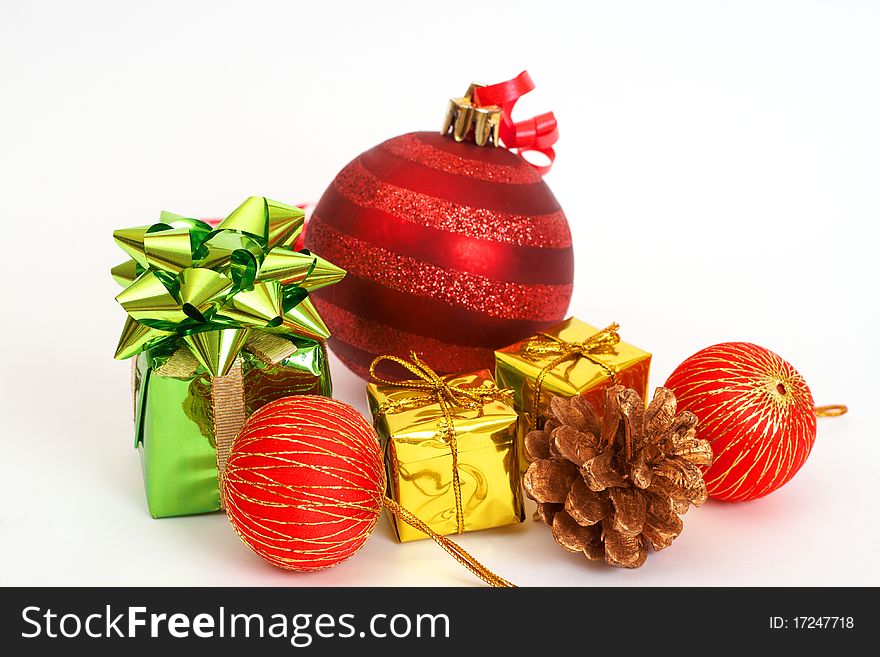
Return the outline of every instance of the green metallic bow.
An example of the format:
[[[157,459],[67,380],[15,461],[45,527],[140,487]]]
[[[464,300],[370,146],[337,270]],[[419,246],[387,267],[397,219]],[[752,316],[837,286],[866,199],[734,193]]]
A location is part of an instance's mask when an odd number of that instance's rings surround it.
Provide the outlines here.
[[[114,231],[115,242],[133,259],[111,269],[115,280],[126,287],[116,298],[128,314],[115,355],[117,359],[127,359],[147,349],[186,347],[213,377],[226,374],[253,330],[325,340],[330,334],[308,297],[308,292],[340,281],[346,271],[307,251],[297,252],[292,248],[304,225],[304,213],[298,208],[260,197],[251,197],[214,228],[205,222],[162,211],[159,224]]]

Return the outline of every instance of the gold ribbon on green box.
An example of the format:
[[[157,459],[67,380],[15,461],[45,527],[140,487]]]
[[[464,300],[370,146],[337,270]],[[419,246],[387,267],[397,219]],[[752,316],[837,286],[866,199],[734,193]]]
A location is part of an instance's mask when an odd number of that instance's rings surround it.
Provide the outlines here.
[[[308,297],[310,291],[338,282],[346,272],[308,251],[292,248],[304,225],[304,213],[298,208],[261,197],[250,197],[217,226],[163,211],[157,224],[114,231],[114,240],[132,259],[112,269],[113,277],[126,288],[115,298],[128,314],[116,351],[117,360],[138,356],[139,386],[144,389],[150,376],[191,380],[183,390],[190,396],[172,409],[152,409],[170,415],[167,424],[173,427],[185,410],[193,407],[194,376],[202,372],[210,387],[210,410],[216,454],[215,470],[221,474],[228,446],[253,405],[269,401],[265,393],[272,385],[262,385],[262,394],[244,394],[250,370],[263,368],[265,376],[275,381],[285,373],[266,369],[278,364],[321,380],[320,392],[330,394],[324,342],[330,333]],[[176,515],[214,509],[188,503],[176,494],[150,510],[155,515]],[[135,422],[140,426],[150,411],[141,405]],[[210,491],[208,507],[214,506],[214,491]],[[276,385],[274,394],[280,394],[286,387]],[[178,439],[188,432],[180,427]],[[156,397],[164,396],[157,385]]]

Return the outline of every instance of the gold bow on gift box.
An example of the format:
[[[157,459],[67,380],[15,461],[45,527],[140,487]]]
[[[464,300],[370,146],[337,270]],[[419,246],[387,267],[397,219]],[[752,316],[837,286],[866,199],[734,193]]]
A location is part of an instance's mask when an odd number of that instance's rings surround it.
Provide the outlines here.
[[[545,377],[554,369],[566,361],[571,361],[563,376],[568,378],[578,358],[585,358],[605,371],[610,378],[612,385],[616,381],[617,367],[612,363],[607,363],[596,357],[600,355],[616,355],[615,347],[620,341],[619,324],[614,323],[580,341],[566,341],[557,336],[541,333],[524,341],[519,352],[527,359],[534,362],[550,359],[538,374],[535,380],[530,429],[535,429],[538,416],[540,399]]]

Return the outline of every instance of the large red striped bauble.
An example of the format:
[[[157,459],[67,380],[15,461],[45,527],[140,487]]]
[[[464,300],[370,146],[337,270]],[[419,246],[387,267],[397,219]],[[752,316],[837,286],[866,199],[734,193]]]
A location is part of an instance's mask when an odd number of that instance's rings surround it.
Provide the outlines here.
[[[537,172],[522,157],[504,148],[483,147],[427,131],[395,137],[360,155],[340,172],[318,203],[306,231],[305,245],[348,271],[342,283],[317,291],[312,298],[331,332],[330,347],[347,366],[366,379],[370,362],[380,353],[406,357],[410,351],[421,352],[438,372],[445,373],[494,367],[494,351],[554,324],[564,318],[572,292],[573,256],[568,222],[553,194]]]
[[[806,461],[816,438],[816,419],[812,395],[803,377],[786,361],[771,351],[757,345],[743,342],[729,342],[703,349],[686,360],[674,371],[664,385],[675,393],[679,410],[691,410],[699,419],[698,436],[711,442],[714,455],[713,463],[704,476],[710,497],[727,501],[744,501],[761,497],[777,489],[790,480]]]
[[[385,479],[382,457],[373,427],[357,410],[339,401],[319,396],[303,395],[279,399],[263,406],[248,419],[234,442],[221,483],[221,493],[229,520],[245,544],[257,554],[279,567],[299,571],[310,571],[334,566],[353,555],[365,542],[375,527],[383,506]]]

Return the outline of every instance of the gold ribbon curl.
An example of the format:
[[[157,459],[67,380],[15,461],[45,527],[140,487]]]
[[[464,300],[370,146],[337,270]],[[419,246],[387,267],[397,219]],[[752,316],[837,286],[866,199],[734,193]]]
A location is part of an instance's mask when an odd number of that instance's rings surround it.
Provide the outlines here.
[[[530,428],[532,430],[536,429],[540,398],[545,377],[554,369],[567,360],[574,360],[565,372],[566,378],[580,358],[584,358],[603,369],[612,378],[612,383],[616,383],[617,368],[594,357],[616,353],[615,347],[620,341],[619,324],[613,323],[580,342],[569,342],[545,333],[540,333],[524,342],[520,348],[520,353],[529,360],[536,361],[551,357],[552,361],[542,368],[535,381]]]
[[[838,417],[847,413],[849,409],[846,405],[838,404],[828,405],[814,407],[814,412],[816,416],[820,418],[825,417]]]
[[[443,419],[439,431],[449,445],[452,459],[453,481],[456,509],[456,534],[464,533],[464,517],[459,473],[457,435],[454,424],[452,409],[478,410],[491,401],[512,402],[511,391],[493,386],[466,387],[449,383],[442,378],[415,353],[410,352],[410,362],[395,356],[383,355],[374,359],[370,366],[370,374],[377,383],[409,390],[424,390],[426,394],[402,400],[388,401],[379,406],[377,415],[416,409],[435,404],[439,406]],[[415,380],[397,381],[383,378],[376,373],[376,366],[383,361],[391,361],[403,367],[415,376]],[[395,513],[405,521],[435,538],[448,552],[453,553],[433,533],[422,528],[423,523],[416,525]]]

